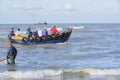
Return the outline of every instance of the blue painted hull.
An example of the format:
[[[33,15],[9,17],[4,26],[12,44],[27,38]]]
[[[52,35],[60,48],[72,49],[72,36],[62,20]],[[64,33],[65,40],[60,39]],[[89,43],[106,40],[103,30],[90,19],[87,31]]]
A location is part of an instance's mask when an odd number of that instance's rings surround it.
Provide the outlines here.
[[[22,40],[16,40],[9,38],[9,41],[14,44],[22,44],[26,45],[37,44],[45,44],[58,43],[62,43],[66,42],[69,38],[72,32],[72,29],[70,29],[62,33],[60,34],[62,35],[56,34],[58,35],[50,35],[42,37],[38,37],[42,40],[37,41],[39,40],[35,41],[37,40],[34,38],[31,40],[30,41],[27,37],[26,39],[28,39],[26,41]],[[43,37],[44,39],[45,40],[42,39]]]

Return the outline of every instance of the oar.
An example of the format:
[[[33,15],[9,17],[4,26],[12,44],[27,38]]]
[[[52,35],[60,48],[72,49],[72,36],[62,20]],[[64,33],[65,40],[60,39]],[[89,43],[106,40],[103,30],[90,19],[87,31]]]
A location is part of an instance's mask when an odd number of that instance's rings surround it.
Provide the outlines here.
[[[4,58],[0,60],[0,62],[7,60],[8,59]]]

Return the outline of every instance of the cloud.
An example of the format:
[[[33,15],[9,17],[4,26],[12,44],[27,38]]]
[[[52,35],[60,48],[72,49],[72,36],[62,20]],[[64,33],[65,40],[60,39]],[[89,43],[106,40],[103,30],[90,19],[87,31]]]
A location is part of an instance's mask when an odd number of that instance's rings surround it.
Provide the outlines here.
[[[69,3],[65,3],[64,6],[56,6],[52,7],[52,10],[57,11],[70,11],[74,10],[73,7],[73,5]]]
[[[55,6],[56,7],[52,7],[52,10],[56,11],[61,10],[62,10],[61,7]]]
[[[22,10],[42,10],[43,8],[39,6],[33,6],[29,5],[31,6],[25,5],[13,5],[12,7],[13,9]]]
[[[64,8],[66,10],[73,10],[73,6],[69,3],[65,3]]]

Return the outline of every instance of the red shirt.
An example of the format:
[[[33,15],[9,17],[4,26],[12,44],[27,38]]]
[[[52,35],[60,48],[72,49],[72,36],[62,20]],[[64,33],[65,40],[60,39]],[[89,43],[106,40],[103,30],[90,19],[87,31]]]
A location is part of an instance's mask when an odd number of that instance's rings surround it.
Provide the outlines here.
[[[52,29],[51,27],[51,31],[52,35],[55,35],[57,33],[57,29],[53,27]]]

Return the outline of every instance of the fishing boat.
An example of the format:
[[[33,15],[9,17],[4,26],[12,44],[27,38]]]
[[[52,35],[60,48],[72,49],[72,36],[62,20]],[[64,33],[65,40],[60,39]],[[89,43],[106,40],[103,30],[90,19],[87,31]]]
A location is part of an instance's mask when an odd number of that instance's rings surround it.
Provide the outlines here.
[[[69,38],[71,34],[73,29],[71,28],[68,29],[68,30],[61,32],[60,32],[55,35],[50,35],[44,36],[38,37],[40,36],[32,37],[18,36],[9,37],[9,41],[14,44],[23,44],[27,45],[36,44],[44,44],[57,43],[62,43],[66,42]]]
[[[40,22],[37,24],[43,25],[47,25],[47,22],[43,21],[44,22]]]

